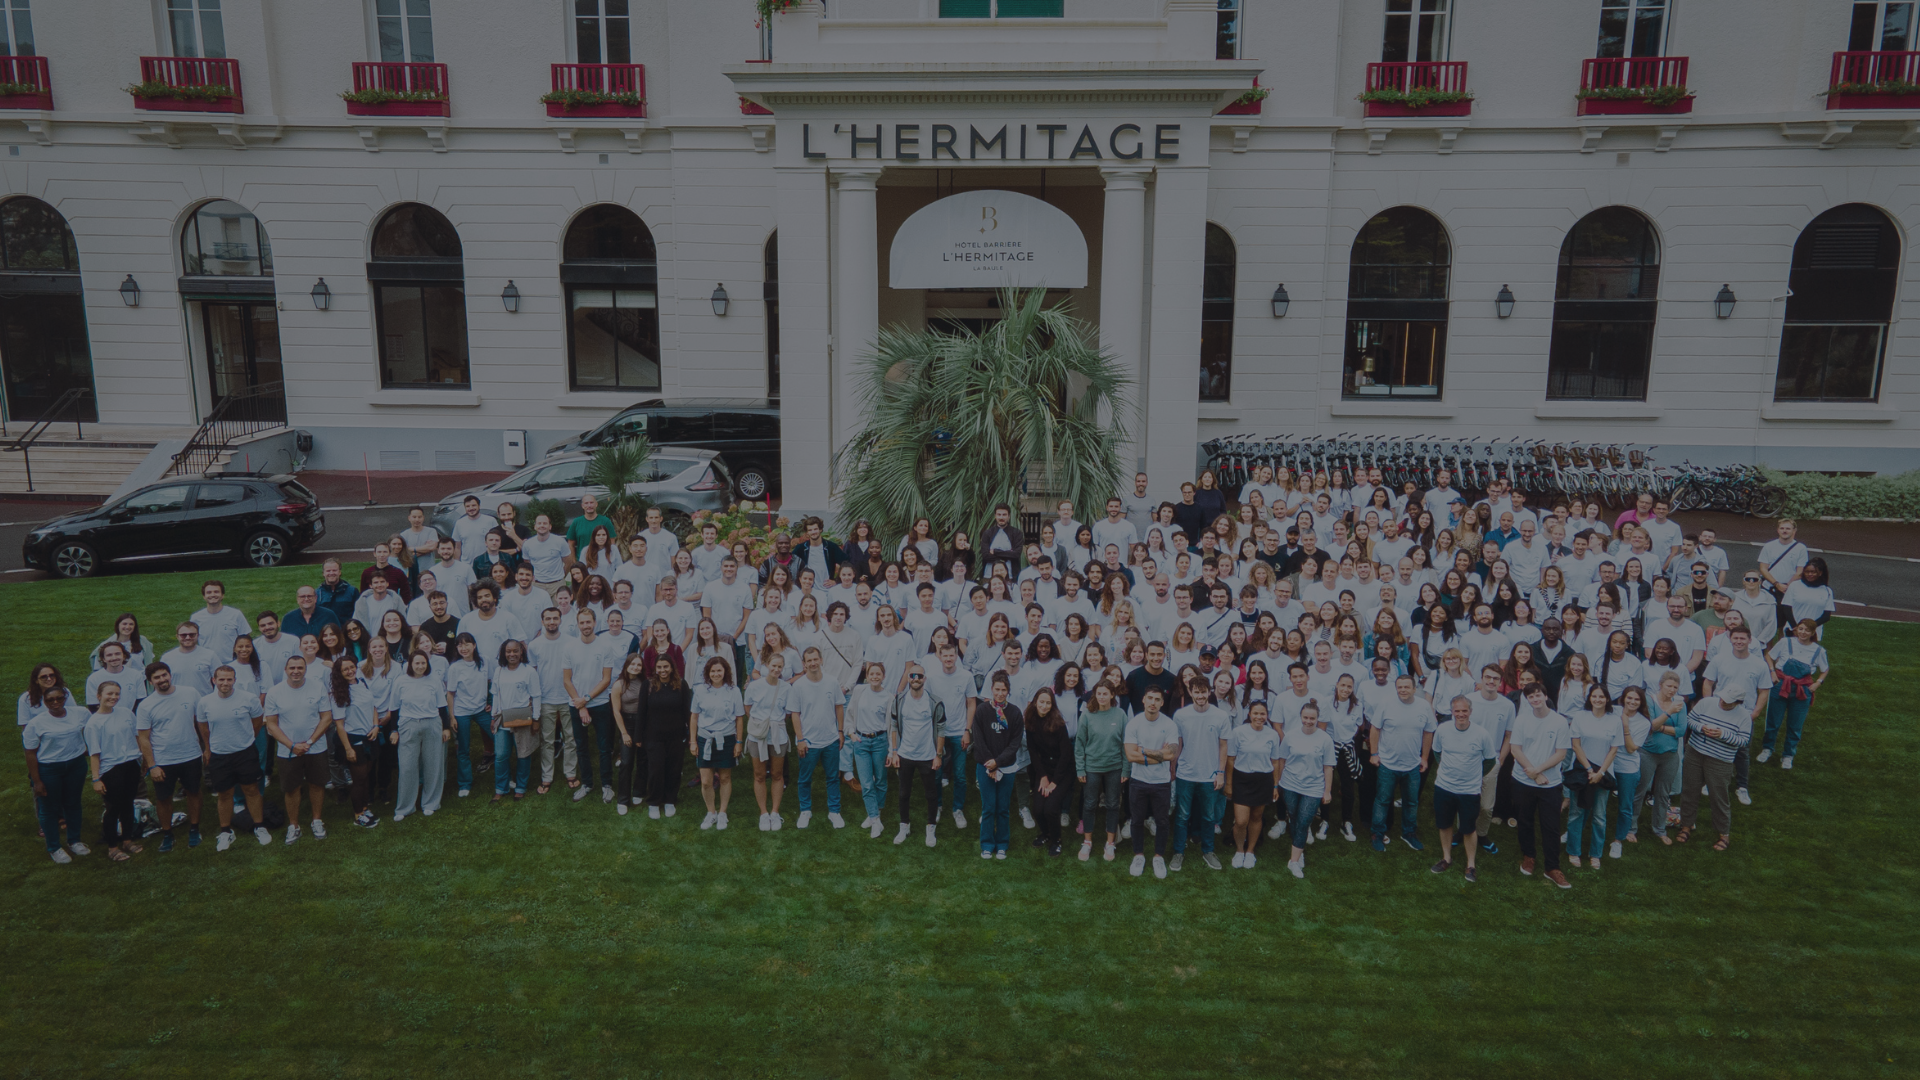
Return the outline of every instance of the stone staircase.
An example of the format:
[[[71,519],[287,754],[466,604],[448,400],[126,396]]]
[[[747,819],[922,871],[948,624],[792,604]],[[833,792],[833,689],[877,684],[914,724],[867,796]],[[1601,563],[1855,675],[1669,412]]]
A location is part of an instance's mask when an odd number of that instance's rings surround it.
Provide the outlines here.
[[[25,452],[0,452],[0,497],[51,498],[65,496],[87,496],[103,498],[117,490],[163,443],[169,443],[177,450],[194,433],[193,427],[85,424],[77,438],[70,423],[51,427]]]

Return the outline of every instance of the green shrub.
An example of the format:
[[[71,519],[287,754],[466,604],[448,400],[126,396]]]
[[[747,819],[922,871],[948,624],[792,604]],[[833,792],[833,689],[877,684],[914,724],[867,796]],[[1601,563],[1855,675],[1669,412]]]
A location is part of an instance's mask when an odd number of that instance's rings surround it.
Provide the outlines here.
[[[1877,519],[1920,520],[1920,470],[1894,475],[1867,476],[1829,476],[1819,473],[1786,474],[1763,467],[1770,482],[1779,486],[1786,494],[1784,515],[1797,518]]]
[[[536,518],[543,514],[549,517],[554,533],[564,533],[569,518],[564,506],[558,499],[533,499],[517,513],[517,520],[531,528]]]

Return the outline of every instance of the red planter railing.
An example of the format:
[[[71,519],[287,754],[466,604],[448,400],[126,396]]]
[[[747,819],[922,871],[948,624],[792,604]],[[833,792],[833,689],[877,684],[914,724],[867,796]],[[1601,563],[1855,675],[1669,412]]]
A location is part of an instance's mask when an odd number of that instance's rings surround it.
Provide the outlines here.
[[[1590,97],[1585,95],[1595,90],[1622,89],[1651,92],[1667,87],[1686,88],[1689,57],[1591,58],[1582,61],[1578,114],[1583,115],[1602,115],[1686,113],[1691,111],[1693,100],[1691,94],[1670,102],[1656,104],[1639,97]]]
[[[1872,87],[1890,84],[1920,84],[1920,51],[1844,51],[1834,53],[1830,79],[1830,87]],[[1920,108],[1920,94],[1895,92],[1850,92],[1830,90],[1827,96],[1827,108],[1833,109]]]
[[[53,107],[48,59],[40,56],[0,56],[0,82],[33,89],[0,96],[0,109],[49,109]]]
[[[160,57],[144,56],[140,58],[141,83],[159,83],[182,89],[218,88],[228,93],[214,100],[135,96],[135,108],[155,111],[244,112],[239,62],[229,58]]]
[[[1427,61],[1423,62],[1388,62],[1368,63],[1366,89],[1370,93],[1378,91],[1396,91],[1408,93],[1418,90],[1465,94],[1467,87],[1467,61]],[[1367,101],[1365,111],[1366,116],[1461,116],[1470,113],[1471,99],[1415,106],[1399,102]]]
[[[397,62],[353,62],[352,70],[354,92],[379,91],[432,96],[419,100],[370,103],[347,101],[347,112],[351,115],[408,115],[447,116],[449,112],[448,67],[443,63]]]
[[[645,117],[645,65],[633,64],[556,64],[551,65],[552,92],[576,91],[613,96],[632,94],[639,98],[639,104],[611,102],[579,104],[551,101],[546,103],[548,116],[616,116]]]

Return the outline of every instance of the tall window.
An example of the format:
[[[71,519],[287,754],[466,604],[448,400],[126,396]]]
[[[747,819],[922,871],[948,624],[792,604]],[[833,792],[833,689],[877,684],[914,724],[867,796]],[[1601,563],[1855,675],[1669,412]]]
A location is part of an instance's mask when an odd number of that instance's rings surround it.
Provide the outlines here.
[[[167,0],[170,34],[174,56],[221,58],[226,57],[221,8],[221,0]]]
[[[185,274],[212,276],[271,276],[273,272],[272,254],[267,235],[253,214],[232,201],[216,200],[200,207],[190,217],[182,233],[183,265]]]
[[[1206,229],[1202,309],[1199,399],[1203,401],[1226,401],[1230,398],[1234,321],[1234,300],[1237,266],[1237,252],[1231,237],[1218,225],[1208,223]]]
[[[30,0],[0,0],[0,55],[17,56],[35,56],[34,38],[31,19]]]
[[[601,204],[583,211],[570,226],[564,239],[561,278],[567,295],[570,384],[576,390],[660,390],[661,381],[656,251],[651,233],[637,215],[623,206]]]
[[[1853,4],[1847,51],[1908,51],[1914,47],[1914,3],[1910,0],[1862,0]]]
[[[1381,60],[1385,62],[1409,62],[1442,61],[1447,59],[1450,39],[1449,14],[1450,0],[1387,0]]]
[[[1560,254],[1549,362],[1547,398],[1583,400],[1645,400],[1656,313],[1659,276],[1659,247],[1651,223],[1635,210],[1607,206],[1582,218],[1564,240]]]
[[[1064,16],[1064,0],[939,0],[939,18],[1059,18]]]
[[[1217,0],[1216,59],[1228,60],[1240,58],[1243,0]]]
[[[66,221],[53,207],[34,198],[22,197],[0,202],[0,266],[4,272],[4,285],[0,285],[0,371],[4,372],[6,411],[10,420],[37,420],[68,388],[93,388],[89,341],[75,241]],[[96,405],[91,398],[81,403],[81,418],[97,419]]]
[[[631,63],[629,0],[574,0],[577,55],[577,63],[598,63],[621,64]]]
[[[1811,222],[1798,238],[1793,252],[1775,393],[1776,401],[1877,401],[1901,258],[1900,239],[1892,222],[1877,208],[1851,203],[1826,211]]]
[[[429,0],[376,0],[376,19],[381,61],[387,62],[405,62],[428,63],[434,61],[434,44]]]
[[[767,381],[769,398],[777,400],[780,396],[780,357],[777,232],[769,236],[764,249],[764,279],[763,292],[766,315]]]
[[[376,226],[367,271],[375,302],[382,386],[466,389],[470,382],[462,245],[453,225],[439,212],[425,205],[408,203],[392,208]]]
[[[1664,55],[1668,15],[1668,0],[1603,0],[1596,56],[1600,58],[1651,57]]]
[[[1421,209],[1403,206],[1386,210],[1365,223],[1353,245],[1350,260],[1343,390],[1345,397],[1438,397],[1441,392],[1448,318],[1447,292],[1450,267],[1450,244],[1445,230],[1436,217]]]

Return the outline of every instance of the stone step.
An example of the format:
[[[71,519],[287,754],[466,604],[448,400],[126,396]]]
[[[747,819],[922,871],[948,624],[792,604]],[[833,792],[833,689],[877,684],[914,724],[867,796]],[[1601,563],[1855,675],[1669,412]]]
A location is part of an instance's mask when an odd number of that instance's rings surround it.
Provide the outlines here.
[[[41,444],[31,448],[31,484],[29,488],[27,454],[19,452],[0,453],[0,494],[75,495],[109,495],[146,459],[152,447],[126,444],[82,447]]]

